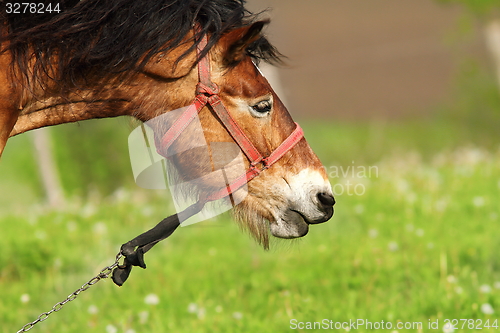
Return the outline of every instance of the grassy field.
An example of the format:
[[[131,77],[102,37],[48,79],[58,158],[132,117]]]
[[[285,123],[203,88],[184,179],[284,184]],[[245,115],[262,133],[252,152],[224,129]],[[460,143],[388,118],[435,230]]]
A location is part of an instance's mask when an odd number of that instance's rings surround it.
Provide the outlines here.
[[[490,333],[498,330],[498,321],[500,310],[500,238],[498,197],[500,192],[500,147],[483,132],[460,141],[460,128],[452,125],[440,127],[436,122],[419,123],[325,124],[305,124],[306,133],[332,175],[331,184],[357,184],[358,194],[339,193],[344,187],[336,186],[337,198],[336,215],[327,223],[312,227],[306,238],[295,241],[276,241],[267,253],[235,227],[229,215],[181,229],[146,255],[148,270],[135,269],[125,285],[118,289],[109,279],[101,282],[35,328],[33,332],[256,332],[324,331],[319,329],[297,329],[308,322],[346,322],[362,319],[376,325],[382,321],[395,325],[386,332],[452,332],[443,328],[446,319],[459,319],[456,332],[470,332],[468,324]],[[51,210],[42,205],[13,203],[15,196],[36,203],[39,194],[20,182],[19,191],[3,192],[5,198],[0,220],[3,253],[0,257],[0,332],[14,332],[75,290],[106,265],[111,264],[120,244],[153,225],[172,210],[165,193],[126,187],[105,196],[90,193],[85,200],[75,195],[63,209]],[[27,156],[13,152],[26,150],[27,139],[20,137],[13,142],[2,163],[3,170],[11,170],[15,176],[1,178],[4,187],[31,176],[34,189],[37,181]],[[374,167],[371,174],[335,177],[339,167]],[[396,329],[397,322],[422,322],[423,328]],[[360,332],[373,331],[362,325],[350,331]],[[429,322],[438,324],[438,329],[429,329]],[[22,164],[29,170],[14,170]]]

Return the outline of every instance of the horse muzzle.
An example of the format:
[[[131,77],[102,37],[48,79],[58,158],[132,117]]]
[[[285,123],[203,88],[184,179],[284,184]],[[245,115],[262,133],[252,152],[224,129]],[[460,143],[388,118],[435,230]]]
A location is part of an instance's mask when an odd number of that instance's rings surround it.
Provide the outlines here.
[[[279,238],[284,238],[288,239],[302,237],[308,233],[309,225],[323,223],[327,221],[333,216],[335,201],[329,185],[324,183],[320,185],[316,182],[305,182],[300,185],[291,183],[290,190],[287,196],[289,204],[279,214],[275,220],[270,223],[270,230],[272,235]]]

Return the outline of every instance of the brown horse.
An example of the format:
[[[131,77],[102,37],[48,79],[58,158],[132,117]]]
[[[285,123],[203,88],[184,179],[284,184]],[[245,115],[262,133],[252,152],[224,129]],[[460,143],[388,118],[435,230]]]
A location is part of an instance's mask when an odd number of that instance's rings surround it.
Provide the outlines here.
[[[220,0],[155,0],[139,1],[70,0],[61,2],[61,13],[29,14],[2,12],[0,67],[0,155],[10,137],[41,127],[96,118],[131,116],[142,121],[147,121],[169,111],[189,105],[195,97],[199,78],[197,66],[203,57],[209,60],[211,81],[219,87],[218,96],[234,121],[263,156],[268,156],[288,138],[296,126],[282,102],[254,64],[256,60],[278,61],[280,55],[260,32],[266,22],[258,21],[244,8],[244,1]],[[306,235],[310,225],[327,221],[332,216],[334,201],[331,188],[321,163],[303,137],[269,168],[248,183],[248,195],[234,208],[238,219],[264,247],[268,247],[268,234],[281,238],[294,238]],[[198,114],[207,142],[234,142],[234,138],[210,106],[205,105]],[[199,168],[192,165],[183,165],[180,159],[179,164],[195,176]],[[204,36],[208,37],[208,45],[196,51]]]

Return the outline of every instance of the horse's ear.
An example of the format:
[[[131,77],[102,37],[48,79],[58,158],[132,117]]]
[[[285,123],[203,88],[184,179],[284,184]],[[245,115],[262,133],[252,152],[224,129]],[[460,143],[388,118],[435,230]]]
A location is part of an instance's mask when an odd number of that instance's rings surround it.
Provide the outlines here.
[[[258,21],[248,26],[236,29],[226,34],[221,40],[221,41],[225,42],[226,47],[224,55],[224,62],[228,65],[236,63],[240,61],[245,57],[248,46],[258,39],[261,35],[261,32],[264,26],[270,22],[266,20],[267,21]]]

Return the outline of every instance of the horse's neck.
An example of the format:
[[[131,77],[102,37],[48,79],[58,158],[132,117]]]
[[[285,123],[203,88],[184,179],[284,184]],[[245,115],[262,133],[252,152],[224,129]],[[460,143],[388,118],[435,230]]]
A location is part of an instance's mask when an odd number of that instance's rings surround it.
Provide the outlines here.
[[[169,94],[168,91],[174,90],[177,84],[176,80],[168,82],[159,82],[143,74],[138,74],[123,81],[112,82],[102,85],[98,83],[89,86],[100,87],[96,89],[74,89],[64,96],[50,91],[50,89],[32,94],[30,99],[25,102],[19,113],[19,117],[9,136],[14,136],[38,128],[97,118],[104,118],[128,115],[146,121],[166,111],[171,110],[175,100],[169,100],[172,96],[176,97],[180,94]]]

